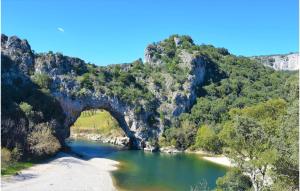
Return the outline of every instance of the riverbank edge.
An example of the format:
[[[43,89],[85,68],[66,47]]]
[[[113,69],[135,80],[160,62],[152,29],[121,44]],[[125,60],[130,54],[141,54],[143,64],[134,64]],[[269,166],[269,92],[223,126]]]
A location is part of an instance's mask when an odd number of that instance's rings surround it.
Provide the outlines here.
[[[189,150],[189,149],[181,151],[173,147],[162,147],[159,152],[164,153],[170,154],[183,153],[197,154],[200,158],[213,163],[230,168],[235,166],[231,159],[229,158],[224,155],[217,155],[217,154],[201,150]]]
[[[97,142],[106,143],[119,146],[123,146],[125,147],[129,145],[129,138],[125,136],[109,136],[107,137],[100,134],[94,133],[77,133],[73,132],[69,138],[69,139],[80,140],[97,141]]]
[[[175,148],[175,147],[170,146],[168,147],[162,147],[157,151],[159,152],[164,153],[170,154],[183,153],[187,153],[196,154],[200,156],[200,158],[205,160],[222,166],[229,167],[234,167],[234,165],[232,161],[227,157],[223,155],[219,155],[209,152],[201,150],[197,150],[193,151],[188,149],[182,151]],[[101,140],[102,139],[96,139],[90,138],[93,136],[89,136],[87,133],[85,136],[81,136],[79,139],[83,140],[90,140],[99,142],[104,143],[108,143],[121,146],[126,146],[122,144],[114,144],[113,142],[109,142]],[[144,148],[144,151],[149,152],[158,152],[154,149]],[[78,138],[80,136],[73,136],[72,139],[78,139]]]

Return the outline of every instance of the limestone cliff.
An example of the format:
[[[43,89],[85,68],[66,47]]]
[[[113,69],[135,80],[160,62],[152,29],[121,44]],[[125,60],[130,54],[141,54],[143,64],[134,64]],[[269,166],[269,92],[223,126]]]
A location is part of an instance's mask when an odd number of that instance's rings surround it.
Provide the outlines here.
[[[290,71],[299,70],[299,54],[297,53],[292,53],[288,54],[273,55],[259,56],[255,56],[251,58],[254,59],[255,59],[262,63],[264,65],[272,68],[276,70],[285,70]]]

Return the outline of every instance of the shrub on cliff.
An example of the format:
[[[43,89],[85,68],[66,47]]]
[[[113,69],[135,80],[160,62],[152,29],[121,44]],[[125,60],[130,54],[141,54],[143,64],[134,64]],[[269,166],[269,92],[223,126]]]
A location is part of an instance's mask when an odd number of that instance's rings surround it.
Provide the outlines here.
[[[24,112],[26,116],[29,116],[33,114],[33,109],[31,105],[26,102],[21,102],[19,105],[20,109]]]
[[[90,78],[91,74],[87,73],[83,74],[83,75],[79,77],[79,81],[81,88],[85,88],[87,89],[94,90],[93,83],[91,79]]]
[[[38,74],[37,72],[36,75],[35,73],[32,77],[32,80],[41,88],[48,89],[51,83],[51,79],[50,78],[47,74],[43,73]]]

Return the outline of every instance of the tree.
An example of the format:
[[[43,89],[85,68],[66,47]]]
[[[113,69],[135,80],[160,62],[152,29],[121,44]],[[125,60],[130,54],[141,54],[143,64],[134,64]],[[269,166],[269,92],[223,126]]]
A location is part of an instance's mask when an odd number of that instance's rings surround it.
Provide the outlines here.
[[[229,157],[235,161],[242,170],[250,176],[255,191],[261,190],[266,184],[266,173],[269,165],[273,164],[276,159],[276,151],[268,144],[269,140],[268,134],[264,131],[261,125],[251,118],[237,117],[234,122],[231,130],[229,130],[230,133],[225,141],[229,145],[228,153]]]
[[[281,99],[275,99],[242,109],[234,109],[230,111],[231,116],[231,120],[225,124],[220,135],[227,145],[227,150],[226,154],[232,159],[233,159],[240,169],[250,177],[255,191],[259,191],[270,186],[266,178],[270,175],[271,168],[275,163],[278,157],[278,151],[274,145],[274,137],[278,137],[279,122],[280,116],[285,113],[286,102]]]
[[[231,168],[226,174],[226,175],[217,179],[216,184],[217,186],[216,191],[245,191],[251,188],[252,186],[251,180],[250,180],[248,176],[244,175],[240,170],[236,168]]]
[[[279,120],[281,121],[278,132],[278,135],[275,140],[274,145],[278,152],[279,157],[277,159],[274,165],[274,171],[275,171],[273,179],[275,186],[282,186],[286,188],[285,190],[293,190],[298,188],[299,182],[299,133],[298,126],[299,128],[299,103],[298,98],[292,102],[290,106],[287,109],[287,113]],[[279,188],[276,190],[284,190]],[[286,189],[290,187],[292,189]]]
[[[186,139],[185,138],[185,134],[183,133],[179,133],[177,136],[175,147],[181,150],[185,150],[187,147]]]
[[[216,152],[220,152],[221,147],[221,143],[218,137],[212,128],[208,127],[207,125],[203,125],[198,129],[197,133],[195,146],[196,148],[198,147],[208,151]]]

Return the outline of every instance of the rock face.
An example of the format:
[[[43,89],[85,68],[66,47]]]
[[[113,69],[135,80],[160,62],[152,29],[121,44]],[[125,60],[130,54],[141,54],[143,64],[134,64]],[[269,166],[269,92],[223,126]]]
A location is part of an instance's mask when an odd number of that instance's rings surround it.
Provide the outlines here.
[[[18,63],[20,68],[25,74],[29,74],[29,70],[33,69],[34,59],[33,54],[31,50],[31,48],[27,40],[22,40],[15,36],[13,36],[9,38],[7,36],[3,35],[1,37],[1,45],[2,53],[9,56],[12,60]]]
[[[130,141],[131,146],[137,148],[142,148],[149,147],[149,140],[153,139],[157,141],[157,137],[161,134],[166,123],[171,123],[172,118],[178,116],[189,109],[195,101],[196,97],[196,87],[203,82],[206,64],[205,59],[200,55],[194,52],[189,53],[182,48],[182,40],[179,36],[173,39],[176,46],[176,55],[178,55],[178,68],[186,74],[180,80],[176,79],[172,74],[165,72],[160,72],[163,79],[162,87],[158,87],[154,77],[146,77],[142,80],[146,83],[146,89],[154,95],[155,108],[150,110],[142,109],[144,112],[137,113],[135,104],[129,103],[118,96],[109,93],[111,87],[105,86],[98,88],[96,80],[92,82],[92,88],[82,88],[80,80],[91,66],[87,64],[81,59],[68,57],[58,53],[33,54],[30,46],[26,40],[22,40],[15,36],[9,37],[2,35],[1,50],[2,55],[9,57],[14,62],[17,67],[12,67],[2,72],[2,83],[8,85],[13,85],[12,81],[17,77],[24,76],[24,83],[33,78],[34,75],[40,74],[47,75],[50,79],[49,89],[51,96],[55,97],[59,102],[64,113],[65,117],[64,123],[60,129],[56,130],[58,138],[62,140],[70,136],[70,127],[76,120],[82,111],[93,108],[98,109],[105,109],[116,119]],[[159,68],[166,64],[162,57],[167,54],[163,43],[153,44],[148,46],[145,53],[145,65],[149,65],[152,69]],[[126,72],[132,68],[130,64],[120,65],[121,70]],[[117,67],[108,66],[102,70],[103,74]],[[164,119],[156,113],[164,114]],[[146,101],[140,100],[141,104]],[[151,120],[148,119],[151,115]]]
[[[157,110],[160,113],[159,124],[160,131],[163,132],[165,126],[171,124],[174,117],[177,117],[184,112],[188,111],[192,106],[196,99],[196,87],[202,83],[204,79],[206,64],[205,57],[197,54],[197,52],[187,52],[185,48],[182,47],[183,40],[179,37],[170,37],[168,43],[174,43],[176,48],[172,51],[167,50],[166,43],[165,41],[154,44],[150,44],[145,51],[145,59],[146,63],[156,68],[164,67],[168,65],[165,60],[166,57],[173,57],[178,59],[178,67],[174,70],[179,71],[174,74],[167,72],[160,72],[160,75],[156,75],[155,78],[148,78],[148,88],[156,97],[159,101],[160,104]],[[162,82],[157,86],[157,78]],[[186,41],[192,46],[192,41]]]
[[[264,65],[272,68],[276,70],[285,70],[290,71],[299,70],[299,54],[297,53],[293,53],[289,54],[273,55],[259,56],[255,56],[251,58],[254,59],[255,59],[262,63]]]
[[[70,138],[77,139],[85,139],[95,141],[99,141],[103,143],[107,143],[117,145],[126,147],[129,146],[129,141],[130,141],[128,137],[105,137],[98,134],[96,134],[90,133],[92,134],[86,133],[73,133]]]

